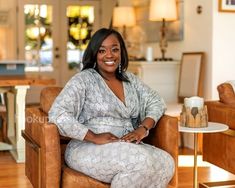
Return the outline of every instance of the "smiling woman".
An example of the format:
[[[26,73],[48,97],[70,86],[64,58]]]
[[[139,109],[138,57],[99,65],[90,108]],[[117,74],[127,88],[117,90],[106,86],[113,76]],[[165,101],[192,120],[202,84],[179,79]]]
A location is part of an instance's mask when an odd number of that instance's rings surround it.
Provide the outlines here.
[[[82,71],[71,78],[55,100],[49,112],[49,121],[57,126],[61,135],[72,138],[66,148],[65,157],[66,164],[71,168],[97,180],[111,184],[111,187],[121,188],[122,187],[166,187],[174,175],[175,167],[174,160],[170,154],[159,148],[143,143],[143,139],[148,136],[149,129],[153,129],[164,113],[165,109],[165,104],[163,100],[156,91],[147,86],[133,74],[126,71],[128,67],[128,56],[124,41],[120,33],[115,30],[111,29],[102,28],[93,35],[85,51],[82,62],[84,66]]]
[[[97,68],[101,74],[105,77],[106,77],[105,74],[111,71],[111,73],[115,72],[118,66],[119,68],[118,70],[120,74],[122,70],[121,65],[122,67],[120,59],[121,55],[120,45],[115,35],[110,35],[104,40],[98,52],[97,57]]]

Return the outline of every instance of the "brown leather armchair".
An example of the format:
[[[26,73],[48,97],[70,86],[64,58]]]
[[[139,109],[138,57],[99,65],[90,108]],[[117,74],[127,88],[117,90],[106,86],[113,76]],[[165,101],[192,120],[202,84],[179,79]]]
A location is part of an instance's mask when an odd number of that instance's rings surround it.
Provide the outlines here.
[[[37,188],[41,187],[46,188],[57,188],[61,187],[70,188],[76,187],[77,188],[106,188],[110,187],[108,184],[98,181],[79,172],[73,170],[66,166],[63,159],[66,145],[70,139],[60,136],[56,126],[53,124],[48,123],[47,118],[48,111],[55,98],[62,89],[58,87],[49,87],[42,90],[40,100],[40,107],[31,107],[26,109],[26,123],[25,130],[22,131],[22,135],[26,141],[26,153],[25,170],[26,174],[33,186]],[[175,174],[171,181],[169,186],[176,187],[178,182],[177,172],[178,144],[178,131],[177,118],[167,116],[163,116],[159,121],[156,127],[150,133],[145,142],[149,143],[169,152],[175,160],[176,168]]]
[[[223,123],[229,126],[229,130],[223,133],[203,134],[203,160],[207,161],[228,171],[235,174],[235,116],[235,94],[231,85],[227,83],[221,83],[217,88],[219,94],[220,100],[218,101],[210,101],[206,102],[208,110],[208,115],[209,121]]]

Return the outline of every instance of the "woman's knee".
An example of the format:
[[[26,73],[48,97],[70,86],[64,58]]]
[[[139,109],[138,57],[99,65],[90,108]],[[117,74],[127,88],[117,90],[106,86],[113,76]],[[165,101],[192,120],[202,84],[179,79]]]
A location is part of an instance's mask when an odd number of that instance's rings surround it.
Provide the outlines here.
[[[173,177],[175,170],[175,162],[172,156],[168,153],[162,150],[155,155],[154,156],[154,160],[152,160],[152,163],[149,168],[149,172],[151,170],[157,174],[160,175],[160,174],[166,178],[168,179],[169,178],[171,179]]]
[[[168,153],[166,153],[166,156],[164,160],[165,160],[164,167],[167,171],[169,176],[169,177],[173,177],[173,176],[175,172],[175,162],[172,156]]]

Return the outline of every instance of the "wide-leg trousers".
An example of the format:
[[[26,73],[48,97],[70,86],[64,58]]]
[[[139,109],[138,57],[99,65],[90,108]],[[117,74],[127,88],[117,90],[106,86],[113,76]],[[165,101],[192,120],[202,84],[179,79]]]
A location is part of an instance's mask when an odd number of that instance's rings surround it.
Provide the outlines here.
[[[87,175],[96,179],[107,183],[111,183],[111,188],[166,188],[174,173],[175,165],[172,157],[166,152],[160,149],[150,145],[142,143],[139,144],[123,142],[115,142],[107,144],[99,145],[87,142],[72,140],[68,145],[65,154],[65,159],[68,166]]]

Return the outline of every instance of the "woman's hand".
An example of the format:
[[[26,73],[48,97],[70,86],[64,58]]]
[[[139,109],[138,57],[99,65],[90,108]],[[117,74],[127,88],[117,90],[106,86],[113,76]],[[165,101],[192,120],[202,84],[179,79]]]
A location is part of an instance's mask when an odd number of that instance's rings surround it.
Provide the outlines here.
[[[146,137],[146,129],[143,127],[138,127],[137,129],[123,136],[121,139],[122,140],[126,142],[136,142],[136,144],[139,144],[142,139]]]
[[[111,133],[107,132],[108,133],[104,133],[96,134],[95,142],[93,143],[98,144],[105,144],[107,143],[119,141],[119,138]]]
[[[87,134],[84,139],[85,140],[93,143],[96,144],[100,145],[101,144],[105,144],[113,142],[119,141],[119,138],[111,133],[108,132],[104,133],[96,134],[89,130]]]

